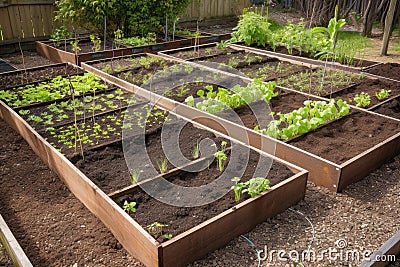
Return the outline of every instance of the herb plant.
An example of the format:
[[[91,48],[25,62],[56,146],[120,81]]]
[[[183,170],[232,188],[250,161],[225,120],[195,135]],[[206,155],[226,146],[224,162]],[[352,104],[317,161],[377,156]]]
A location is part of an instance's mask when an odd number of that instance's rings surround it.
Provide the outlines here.
[[[192,150],[192,155],[194,159],[198,159],[200,155],[199,152],[200,154],[199,147],[199,142],[197,139],[196,145],[193,151]]]
[[[382,89],[374,94],[376,95],[376,96],[379,101],[381,101],[389,97],[391,92],[391,90]]]
[[[151,234],[155,236],[161,236],[162,234],[163,228],[168,225],[166,225],[158,222],[154,222],[151,224],[146,226],[146,230]]]
[[[368,93],[367,93],[361,92],[363,93],[357,94],[354,98],[355,103],[356,101],[356,106],[359,107],[363,107],[361,108],[368,107],[370,104],[370,97]]]
[[[101,47],[101,41],[99,37],[97,35],[91,34],[90,37],[91,42],[93,43],[93,47],[92,50],[93,52],[97,52],[100,51]]]
[[[131,182],[132,185],[137,184],[138,181],[141,173],[144,171],[142,170],[134,169],[136,170],[133,170],[130,178]]]

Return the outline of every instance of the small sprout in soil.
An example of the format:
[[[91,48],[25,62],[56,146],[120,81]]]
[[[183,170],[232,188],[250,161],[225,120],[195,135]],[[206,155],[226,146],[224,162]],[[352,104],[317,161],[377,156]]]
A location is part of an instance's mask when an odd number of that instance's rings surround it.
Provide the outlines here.
[[[167,164],[168,162],[166,157],[165,156],[163,160],[158,160],[157,163],[158,168],[161,173],[165,173],[167,170]]]
[[[269,187],[270,182],[269,180],[261,177],[253,178],[246,182],[242,183],[240,183],[240,177],[236,177],[231,180],[236,184],[230,189],[234,190],[235,196],[235,201],[240,201],[241,195],[244,193],[248,193],[252,198],[257,196],[263,192],[270,189],[270,185]]]
[[[221,143],[221,150],[218,150],[214,155],[218,162],[218,170],[222,172],[224,169],[224,162],[227,158],[226,152],[225,154],[227,142],[223,141]],[[216,147],[216,144],[211,145]]]
[[[141,173],[144,171],[142,170],[140,170],[136,169],[132,171],[131,178],[131,184],[133,185],[137,183]]]
[[[381,89],[381,90],[375,93],[375,94],[379,101],[381,101],[389,97],[389,96],[391,92],[391,90]]]
[[[135,213],[136,211],[136,202],[131,202],[125,201],[123,207],[124,211],[126,211],[128,213]]]
[[[198,159],[199,157],[199,151],[200,153],[199,148],[199,140],[197,140],[196,145],[192,153],[192,155],[194,159]]]
[[[162,224],[158,222],[154,222],[151,224],[146,226],[146,230],[151,234],[158,237],[159,236],[162,234],[163,227],[168,226],[163,224]]]
[[[226,49],[230,43],[230,41],[228,40],[223,40],[225,41],[220,41],[222,42],[218,43],[217,48],[220,49]]]
[[[172,234],[164,234],[163,237],[167,240],[171,240],[173,236]]]
[[[354,101],[358,104],[355,105],[358,107],[368,107],[370,104],[370,97],[368,93],[367,93],[361,92],[363,93],[358,94],[354,97]]]
[[[30,114],[30,110],[20,110],[18,113],[21,115],[29,115]]]

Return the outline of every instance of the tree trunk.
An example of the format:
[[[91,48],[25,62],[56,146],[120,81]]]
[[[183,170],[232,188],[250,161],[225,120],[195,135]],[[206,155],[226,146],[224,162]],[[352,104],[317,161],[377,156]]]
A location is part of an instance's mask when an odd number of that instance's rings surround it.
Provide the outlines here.
[[[388,48],[391,32],[391,30],[396,9],[396,7],[398,0],[391,0],[389,9],[386,17],[385,24],[384,35],[383,39],[383,43],[381,53],[382,56],[386,56],[387,54]]]

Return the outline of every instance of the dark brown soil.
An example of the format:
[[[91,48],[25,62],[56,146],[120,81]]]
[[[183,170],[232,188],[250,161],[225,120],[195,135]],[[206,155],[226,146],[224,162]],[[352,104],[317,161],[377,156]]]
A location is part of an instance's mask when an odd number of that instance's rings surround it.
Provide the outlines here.
[[[373,110],[375,112],[388,116],[398,119],[400,119],[400,97],[396,97],[396,98],[384,104]]]
[[[162,234],[171,234],[175,236],[213,217],[232,207],[238,203],[235,200],[233,190],[217,201],[201,207],[188,208],[176,207],[159,202],[139,189],[138,191],[130,195],[119,198],[117,201],[121,206],[125,200],[129,202],[134,201],[137,203],[137,212],[131,216],[144,227],[153,223],[158,222],[166,225],[162,230]],[[210,168],[199,173],[185,173],[169,178],[173,183],[182,186],[199,186],[210,182],[217,178],[220,174],[216,169],[215,163]],[[267,177],[270,181],[272,186],[290,177],[293,173],[285,166],[274,162]],[[246,181],[252,178],[252,175],[259,159],[259,155],[254,152],[250,154],[250,160],[241,181]],[[163,242],[164,237],[160,236],[154,236]],[[151,213],[147,212],[151,209]]]
[[[11,74],[4,74],[0,75],[0,89],[10,88],[36,82],[48,80],[54,78],[58,76],[75,75],[83,73],[83,71],[73,67],[70,65],[66,65],[64,66],[58,66],[44,67],[43,69],[33,70],[21,71],[15,72]]]
[[[216,56],[204,58],[204,60],[211,62],[221,63],[229,66],[238,70],[244,74],[251,78],[261,78],[265,81],[277,80],[275,79],[279,78],[284,77],[298,72],[307,70],[308,68],[303,66],[281,61],[277,59],[252,53],[246,52],[231,53],[233,54],[228,53],[220,54]]]
[[[142,266],[125,251],[112,235],[109,230],[76,199],[58,177],[48,169],[22,138],[0,119],[1,148],[0,153],[1,162],[0,169],[0,198],[1,214],[34,266],[72,266],[76,264],[80,266],[88,265],[95,266]]]
[[[337,92],[330,95],[326,95],[325,97],[331,97],[337,99],[342,99],[354,105],[357,105],[354,101],[354,97],[358,94],[362,93],[362,92],[366,93],[370,96],[371,102],[369,108],[381,102],[377,98],[375,94],[382,89],[390,90],[391,92],[389,97],[394,96],[400,94],[400,83],[392,82],[376,79],[364,79],[358,84],[353,86]]]
[[[329,95],[333,92],[335,92],[357,84],[365,79],[362,75],[347,73],[339,71],[333,70],[327,70],[325,73],[323,69],[319,68],[320,69],[310,71],[310,70],[305,71],[294,74],[277,80],[277,84],[284,87],[307,93],[321,96],[322,95]]]
[[[14,265],[13,264],[4,246],[0,242],[0,266],[10,267]]]
[[[400,81],[400,64],[398,63],[385,63],[372,68],[366,71],[369,73],[373,74],[392,79],[399,81]]]
[[[371,148],[388,138],[396,134],[400,131],[400,122],[389,120],[379,116],[360,112],[356,112],[334,122],[328,124],[315,131],[310,132],[288,143],[297,147],[338,164],[340,164]]]
[[[192,48],[191,50],[187,49],[173,53],[168,53],[169,55],[182,59],[188,60],[192,60],[197,58],[210,57],[228,53],[234,53],[239,52],[236,50],[231,48],[221,49],[215,46],[209,46],[211,47],[202,48],[194,50]]]
[[[86,152],[84,161],[80,156],[75,156],[72,160],[78,168],[106,193],[110,193],[127,186],[131,185],[129,170],[125,160],[124,153],[121,142],[94,150]],[[186,124],[179,136],[180,140],[180,145],[179,149],[187,159],[193,159],[192,154],[197,142],[206,138],[210,138],[219,144],[222,140],[210,132],[193,127],[191,124]],[[156,161],[164,158],[163,150],[161,142],[161,131],[157,131],[150,134],[146,135],[146,153],[152,161],[153,165],[157,168]],[[150,166],[142,166],[141,169],[143,172],[139,179],[154,178],[146,176],[146,168],[150,168]],[[167,170],[169,170],[176,167],[169,164]],[[140,155],[135,159],[139,160]]]

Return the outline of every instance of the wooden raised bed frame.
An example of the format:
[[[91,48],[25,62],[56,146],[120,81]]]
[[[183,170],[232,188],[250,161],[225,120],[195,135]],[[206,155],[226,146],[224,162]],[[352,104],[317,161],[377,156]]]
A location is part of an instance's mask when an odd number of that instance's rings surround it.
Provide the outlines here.
[[[25,121],[12,109],[0,100],[0,116],[27,141],[34,151],[60,178],[80,201],[110,229],[113,234],[128,252],[147,266],[183,266],[195,260],[203,257],[208,253],[225,245],[232,239],[250,230],[260,223],[292,206],[304,198],[305,194],[308,171],[279,159],[273,158],[287,166],[296,174],[273,187],[268,191],[255,198],[249,199],[187,231],[162,244],[158,242],[120,207],[77,168],[45,140]],[[265,152],[257,151],[263,155],[268,156]],[[194,122],[199,127],[205,127]]]
[[[68,62],[74,64],[79,65],[83,62],[101,59],[103,59],[142,53],[156,53],[160,51],[195,45],[195,38],[188,38],[184,39],[144,46],[130,47],[126,47],[118,49],[84,53],[75,55],[75,53],[64,51],[64,50],[55,48],[52,41],[36,41],[36,49],[38,54],[54,62],[61,63]],[[214,35],[212,36],[206,36],[198,39],[198,44],[204,44],[221,41],[225,36]]]
[[[341,164],[335,163],[286,143],[261,134],[251,129],[246,128],[214,115],[209,114],[159,95],[155,96],[155,94],[135,85],[90,66],[91,63],[96,63],[101,61],[95,61],[82,64],[83,68],[100,76],[112,83],[118,86],[145,98],[163,108],[167,110],[173,110],[177,114],[188,119],[198,122],[212,129],[225,134],[230,133],[232,138],[261,150],[269,154],[273,154],[279,158],[308,170],[309,172],[309,179],[317,185],[325,187],[334,192],[340,192],[348,186],[362,179],[372,171],[380,167],[385,161],[390,159],[400,153],[400,132],[351,159]],[[205,68],[203,66],[195,63],[182,60],[174,60],[177,62]],[[353,106],[352,108],[393,120],[392,118],[368,111],[363,110]],[[224,73],[226,75],[236,76],[236,75],[205,67],[211,70]],[[286,88],[284,89],[305,95],[307,94],[295,91]],[[165,59],[173,60],[170,57]],[[320,98],[322,101],[327,99]]]

